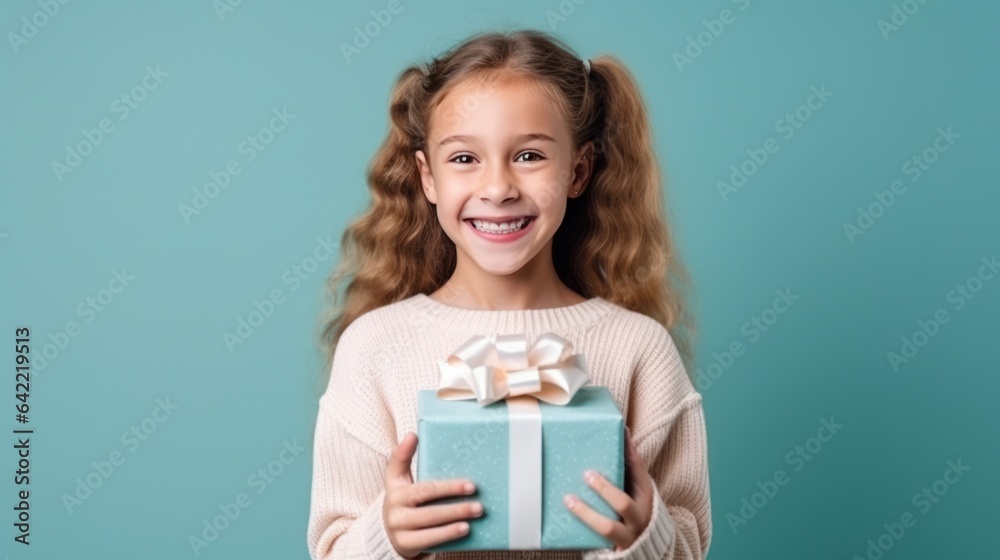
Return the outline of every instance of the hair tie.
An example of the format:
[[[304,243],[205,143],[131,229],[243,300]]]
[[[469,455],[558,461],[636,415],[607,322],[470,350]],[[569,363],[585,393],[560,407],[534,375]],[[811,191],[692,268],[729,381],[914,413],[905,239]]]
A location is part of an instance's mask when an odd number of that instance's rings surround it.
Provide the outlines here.
[[[584,67],[587,74],[590,74],[591,70],[591,64],[589,59],[584,59],[583,62]]]

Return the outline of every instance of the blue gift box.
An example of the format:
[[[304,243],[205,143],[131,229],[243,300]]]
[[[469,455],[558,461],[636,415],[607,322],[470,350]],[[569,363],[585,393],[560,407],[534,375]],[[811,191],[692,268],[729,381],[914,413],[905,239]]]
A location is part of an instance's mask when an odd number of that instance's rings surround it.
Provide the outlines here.
[[[454,496],[428,502],[437,504],[477,500],[485,506],[483,516],[468,519],[470,531],[463,537],[429,548],[428,552],[465,550],[610,549],[614,545],[596,533],[565,507],[562,497],[569,492],[579,497],[597,512],[612,519],[618,519],[617,513],[583,480],[583,471],[591,468],[622,489],[624,484],[624,424],[622,416],[606,387],[586,386],[579,388],[568,404],[556,405],[523,396],[482,406],[474,400],[442,400],[431,390],[418,391],[418,418],[417,481],[466,478],[476,482],[477,492],[470,496]],[[541,442],[527,435],[512,442],[511,435],[526,434],[518,427],[523,409],[516,399],[533,399],[541,418]],[[532,452],[541,454],[541,472],[525,472],[524,461]],[[512,542],[523,543],[529,530],[528,540],[541,546],[512,546]],[[541,508],[539,524],[532,511],[537,503]],[[521,491],[519,496],[512,495],[512,482]],[[525,526],[524,517],[534,521]]]

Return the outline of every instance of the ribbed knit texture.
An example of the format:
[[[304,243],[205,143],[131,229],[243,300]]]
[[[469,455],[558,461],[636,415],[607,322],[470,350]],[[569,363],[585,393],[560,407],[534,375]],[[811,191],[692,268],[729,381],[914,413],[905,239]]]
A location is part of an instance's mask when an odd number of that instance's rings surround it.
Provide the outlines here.
[[[476,334],[527,334],[531,344],[544,332],[552,332],[572,343],[575,352],[584,353],[591,385],[607,387],[631,430],[633,441],[653,480],[655,491],[651,522],[629,549],[617,552],[610,549],[587,551],[462,551],[419,555],[420,559],[569,559],[606,560],[622,558],[649,559],[702,559],[707,555],[712,533],[706,431],[701,395],[693,388],[668,331],[654,320],[598,297],[565,307],[523,310],[477,310],[452,307],[421,293],[362,315],[345,329],[334,357],[329,385],[320,399],[314,439],[313,481],[307,543],[312,558],[402,559],[390,542],[383,523],[384,473],[388,458],[407,432],[417,432],[417,391],[437,388],[438,363]],[[415,481],[420,442],[410,469]]]

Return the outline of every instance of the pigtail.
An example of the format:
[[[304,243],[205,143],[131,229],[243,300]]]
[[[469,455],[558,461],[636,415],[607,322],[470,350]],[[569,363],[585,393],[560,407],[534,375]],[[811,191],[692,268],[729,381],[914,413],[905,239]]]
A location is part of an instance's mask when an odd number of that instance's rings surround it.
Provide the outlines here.
[[[587,99],[582,106],[589,112],[589,122],[583,127],[595,145],[594,171],[584,196],[591,198],[586,205],[587,234],[576,253],[579,260],[574,266],[591,273],[583,275],[587,292],[598,294],[626,308],[647,314],[669,329],[688,370],[692,371],[694,320],[686,301],[691,292],[690,278],[678,255],[667,223],[662,201],[663,185],[647,110],[637,83],[630,71],[614,56],[602,56],[591,60],[591,71],[588,77]]]

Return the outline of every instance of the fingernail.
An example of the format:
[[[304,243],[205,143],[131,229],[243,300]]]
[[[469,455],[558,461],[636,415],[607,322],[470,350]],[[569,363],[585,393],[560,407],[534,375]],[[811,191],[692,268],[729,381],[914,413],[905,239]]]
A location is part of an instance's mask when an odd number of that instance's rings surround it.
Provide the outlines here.
[[[584,477],[587,482],[592,483],[596,481],[597,477],[596,473],[592,470],[587,469],[584,473]]]
[[[564,504],[568,507],[572,509],[576,504],[576,499],[570,495],[566,495],[565,497],[564,495]]]
[[[464,490],[466,494],[472,494],[475,490],[475,485],[470,482],[466,482],[464,486]]]
[[[471,505],[471,509],[474,515],[479,515],[483,512],[483,507],[481,503],[476,502]]]
[[[463,534],[469,530],[469,524],[463,521],[460,525],[460,530]]]

